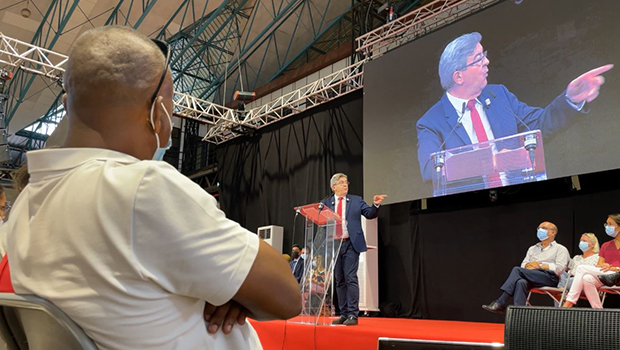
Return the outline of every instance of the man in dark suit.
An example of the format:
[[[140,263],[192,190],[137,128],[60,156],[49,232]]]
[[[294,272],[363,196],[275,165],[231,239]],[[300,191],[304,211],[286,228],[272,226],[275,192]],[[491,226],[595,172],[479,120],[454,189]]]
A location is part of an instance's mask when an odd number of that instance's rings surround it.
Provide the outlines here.
[[[531,130],[540,129],[544,137],[548,137],[570,125],[583,110],[586,102],[591,102],[597,97],[604,78],[600,75],[614,66],[607,65],[591,70],[572,81],[565,90],[545,108],[531,107],[520,101],[502,85],[487,85],[488,67],[490,62],[480,42],[482,38],[478,32],[461,35],[448,44],[442,53],[439,64],[439,74],[442,86],[446,92],[436,104],[430,108],[416,124],[418,143],[418,159],[423,180],[431,181],[434,171],[434,164],[430,154],[443,150],[500,138]]]
[[[335,195],[326,199],[322,202],[342,217],[344,223],[336,228],[336,237],[342,237],[342,242],[337,259],[334,273],[340,313],[340,318],[332,322],[332,324],[357,325],[359,310],[359,287],[357,273],[360,253],[367,251],[366,241],[361,226],[361,216],[371,219],[377,218],[379,207],[387,195],[375,195],[373,199],[373,206],[369,206],[361,197],[348,194],[348,177],[342,173],[338,173],[332,176],[330,184]]]
[[[291,260],[289,264],[292,272],[298,283],[300,283],[302,279],[304,272],[304,258],[302,258],[300,252],[301,252],[300,245],[294,244],[292,249]]]

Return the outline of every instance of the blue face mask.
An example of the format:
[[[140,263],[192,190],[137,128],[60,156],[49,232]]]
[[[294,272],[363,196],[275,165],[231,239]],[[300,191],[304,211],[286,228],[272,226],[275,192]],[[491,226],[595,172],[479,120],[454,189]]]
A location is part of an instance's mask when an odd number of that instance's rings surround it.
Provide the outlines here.
[[[618,233],[613,226],[609,225],[605,225],[605,230],[606,234],[610,236],[611,237],[616,237],[616,236]]]
[[[155,133],[157,147],[153,155],[152,159],[159,161],[163,160],[164,155],[167,150],[171,148],[172,142],[172,129],[173,127],[171,118],[163,103],[160,103],[169,121],[170,125],[170,136],[166,146],[160,148],[160,142],[159,137],[157,133]],[[154,101],[151,108],[150,119],[150,123],[155,131],[155,124],[154,126],[153,116],[155,104],[155,101]]]
[[[542,241],[548,238],[547,230],[543,228],[538,228],[537,231],[537,236],[540,241]]]
[[[588,242],[582,241],[580,241],[579,245],[579,249],[583,252],[587,251],[589,249],[589,245]]]
[[[302,255],[301,253],[301,258],[305,260],[306,260],[307,255],[308,254],[304,253]]]

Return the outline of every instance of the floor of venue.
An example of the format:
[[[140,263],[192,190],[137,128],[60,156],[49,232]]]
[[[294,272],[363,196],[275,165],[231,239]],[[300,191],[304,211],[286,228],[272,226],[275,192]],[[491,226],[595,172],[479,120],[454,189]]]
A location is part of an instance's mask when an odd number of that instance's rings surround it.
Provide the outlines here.
[[[376,350],[379,337],[428,340],[494,343],[503,343],[504,335],[504,324],[492,323],[407,319],[390,318],[360,317],[358,326],[317,326],[295,323],[299,318],[287,321],[251,322],[258,334],[265,350],[288,349],[302,350],[319,349],[323,350],[338,349]]]

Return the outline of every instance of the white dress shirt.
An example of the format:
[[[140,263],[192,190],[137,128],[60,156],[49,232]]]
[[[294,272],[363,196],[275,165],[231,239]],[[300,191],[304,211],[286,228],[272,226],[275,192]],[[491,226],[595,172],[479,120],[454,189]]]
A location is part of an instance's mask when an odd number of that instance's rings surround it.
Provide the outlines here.
[[[542,248],[542,243],[540,242],[530,247],[527,252],[526,256],[522,262],[521,267],[524,268],[527,263],[535,261],[539,262],[541,264],[548,264],[548,271],[554,271],[559,276],[564,272],[569,262],[570,258],[568,250],[562,245],[553,240],[546,248]]]
[[[342,228],[343,238],[349,238],[346,221],[346,214],[347,198],[345,195],[342,200],[342,213],[341,217],[342,221]],[[337,213],[339,198],[338,196],[334,196],[334,211]]]
[[[467,105],[468,100],[462,99],[454,96],[447,92],[446,92],[448,99],[455,109],[460,118],[462,115],[461,122],[473,145],[474,144],[479,142],[473,126],[470,109],[463,108],[463,104]],[[488,118],[481,102],[477,98],[476,100],[475,107],[479,115],[485,131],[487,135],[488,140],[493,140],[494,136]]]

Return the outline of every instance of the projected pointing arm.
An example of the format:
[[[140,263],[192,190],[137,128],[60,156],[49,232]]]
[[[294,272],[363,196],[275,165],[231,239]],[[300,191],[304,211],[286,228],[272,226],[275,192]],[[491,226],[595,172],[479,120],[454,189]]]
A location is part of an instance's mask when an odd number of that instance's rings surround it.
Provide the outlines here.
[[[591,102],[598,96],[600,87],[604,83],[605,79],[601,75],[614,67],[614,64],[609,64],[591,70],[583,74],[569,83],[567,89],[566,96],[572,103],[577,104],[584,102]]]

